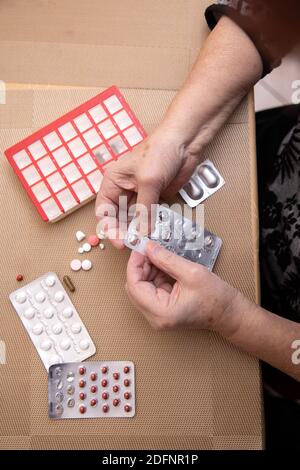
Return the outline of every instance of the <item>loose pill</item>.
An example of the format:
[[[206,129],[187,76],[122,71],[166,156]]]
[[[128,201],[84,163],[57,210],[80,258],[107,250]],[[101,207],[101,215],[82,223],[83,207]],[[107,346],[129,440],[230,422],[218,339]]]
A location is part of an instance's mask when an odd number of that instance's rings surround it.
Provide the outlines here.
[[[79,242],[83,240],[84,238],[85,240],[86,235],[85,233],[79,230],[80,231],[77,231],[75,236],[76,236],[77,241],[79,241]]]
[[[86,261],[85,259],[82,263],[82,269],[85,271],[87,271],[91,269],[92,267],[92,263],[91,261],[86,259]]]
[[[97,235],[90,235],[87,240],[89,244],[93,247],[98,246],[100,242],[100,241]]]
[[[88,243],[84,243],[84,245],[82,247],[85,253],[86,252],[90,252],[91,250],[91,245]]]
[[[23,281],[24,278],[23,275],[19,274],[16,276],[16,280],[19,282]]]
[[[65,275],[63,278],[63,281],[67,288],[72,292],[76,291],[75,290],[75,287],[72,281],[69,276]]]
[[[99,246],[100,249],[103,250],[105,249],[105,245],[102,243],[100,243]]]
[[[77,259],[73,259],[70,264],[71,269],[74,271],[79,271],[81,268],[81,261]]]
[[[84,249],[81,247],[78,248],[78,253],[81,254],[83,254],[84,253]]]

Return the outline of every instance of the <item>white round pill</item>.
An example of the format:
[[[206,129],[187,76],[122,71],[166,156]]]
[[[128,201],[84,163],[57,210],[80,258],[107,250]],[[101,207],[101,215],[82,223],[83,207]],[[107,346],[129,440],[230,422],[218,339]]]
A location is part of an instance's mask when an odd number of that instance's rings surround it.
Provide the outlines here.
[[[88,349],[90,344],[88,340],[81,340],[79,344],[79,345],[82,350],[86,350]]]
[[[73,313],[73,309],[70,307],[68,307],[64,309],[62,313],[65,318],[69,318],[72,317]]]
[[[99,246],[100,249],[103,250],[105,249],[105,245],[102,243],[100,243]]]
[[[73,259],[70,264],[71,269],[74,271],[79,271],[81,268],[81,261],[77,259]]]
[[[58,355],[55,355],[51,356],[49,360],[49,364],[50,366],[56,364],[58,364],[62,362],[62,360]]]
[[[40,335],[43,331],[43,325],[40,323],[38,323],[33,326],[32,331],[35,335]]]
[[[46,339],[42,341],[40,345],[40,348],[45,351],[49,351],[52,345],[51,341],[48,339]]]
[[[45,301],[46,297],[45,293],[42,291],[41,291],[37,293],[35,297],[37,302],[42,303]]]
[[[53,308],[55,307],[47,307],[49,308],[45,309],[44,314],[45,318],[50,319],[53,317],[56,312],[57,311]]]
[[[79,323],[74,323],[71,327],[72,332],[75,334],[76,334],[80,333],[82,328],[81,329],[81,324]]]
[[[63,328],[61,323],[57,323],[53,325],[52,329],[53,333],[57,335],[61,333],[63,329]]]
[[[85,271],[87,271],[91,269],[92,267],[92,262],[90,260],[86,259],[82,262],[82,269]]]
[[[79,247],[78,249],[78,253],[81,254],[85,253],[84,252],[84,251],[83,247]]]
[[[64,293],[61,291],[57,291],[55,294],[54,298],[57,303],[58,301],[58,303],[63,301],[65,296],[64,297]]]
[[[92,247],[91,246],[89,243],[84,243],[82,247],[85,253],[86,252],[90,252]]]
[[[25,318],[30,320],[30,319],[34,318],[35,314],[35,311],[33,307],[29,307],[31,308],[26,309],[24,313],[24,316]]]
[[[48,287],[52,287],[54,286],[56,281],[54,276],[51,275],[47,277],[45,281],[45,282]]]
[[[26,301],[27,297],[25,292],[19,292],[16,297],[16,301],[21,304],[22,304]]]
[[[61,348],[64,350],[68,350],[71,346],[71,341],[67,338],[63,340],[60,344]]]

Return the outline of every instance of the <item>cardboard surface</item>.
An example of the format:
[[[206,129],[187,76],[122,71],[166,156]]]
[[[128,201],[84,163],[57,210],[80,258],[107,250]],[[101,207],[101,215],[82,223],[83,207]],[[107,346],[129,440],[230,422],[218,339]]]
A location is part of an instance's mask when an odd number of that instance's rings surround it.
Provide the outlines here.
[[[0,204],[2,255],[0,303],[1,307],[0,339],[6,342],[7,357],[5,365],[0,365],[0,448],[187,448],[220,449],[224,448],[257,449],[262,447],[260,379],[258,362],[230,345],[217,335],[204,331],[155,332],[129,303],[124,288],[128,251],[118,252],[107,243],[104,251],[94,249],[90,257],[94,263],[93,271],[70,274],[77,288],[72,298],[97,347],[96,360],[120,360],[125,357],[135,362],[137,377],[137,414],[133,420],[101,420],[101,425],[95,420],[51,422],[47,416],[47,376],[41,363],[8,299],[9,293],[17,288],[15,277],[21,271],[28,282],[51,269],[61,277],[69,273],[69,262],[76,254],[78,246],[74,236],[78,228],[91,233],[95,228],[93,202],[55,224],[45,224],[40,218],[3,155],[3,150],[115,82],[149,133],[156,127],[189,69],[196,50],[207,32],[202,13],[208,1],[97,1],[48,2],[31,0],[27,2],[0,2],[1,34],[0,53],[3,58],[2,79],[15,83],[30,82],[72,86],[59,86],[7,85],[7,105],[0,105]],[[257,252],[257,222],[253,103],[250,96],[242,104],[204,154],[216,164],[227,184],[205,203],[206,227],[222,237],[224,244],[215,272],[240,289],[252,300],[258,299]],[[132,12],[130,22],[127,13]]]

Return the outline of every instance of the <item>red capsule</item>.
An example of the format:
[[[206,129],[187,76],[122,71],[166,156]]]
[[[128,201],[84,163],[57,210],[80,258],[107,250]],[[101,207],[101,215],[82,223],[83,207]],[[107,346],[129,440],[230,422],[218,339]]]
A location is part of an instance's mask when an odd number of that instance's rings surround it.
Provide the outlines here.
[[[85,367],[80,367],[79,369],[79,373],[80,375],[84,375],[86,371]]]
[[[105,374],[108,372],[108,367],[104,366],[102,368],[102,373]]]
[[[129,392],[125,392],[124,394],[124,398],[127,400],[131,398],[131,394]]]
[[[116,380],[118,380],[120,376],[121,375],[117,372],[113,373],[113,378]]]
[[[16,280],[19,282],[23,281],[24,279],[23,275],[19,274],[16,276]]]
[[[109,396],[110,395],[106,392],[103,392],[102,394],[102,398],[105,400],[107,400]]]
[[[86,381],[84,380],[80,380],[79,385],[80,388],[84,388],[86,384]]]
[[[129,373],[130,371],[130,367],[129,366],[125,366],[123,370],[125,374]]]
[[[96,393],[98,389],[98,387],[96,386],[91,386],[90,390],[92,394],[93,393]]]
[[[130,412],[131,410],[131,406],[129,405],[125,405],[124,408],[125,412]]]
[[[115,406],[115,407],[119,405],[120,401],[119,399],[114,399],[113,402],[113,406]]]
[[[105,404],[105,405],[102,406],[102,409],[104,413],[107,413],[109,410],[109,406]]]
[[[124,382],[124,386],[127,387],[130,385],[130,380],[129,379],[125,379]]]
[[[96,373],[92,373],[90,376],[91,381],[96,381],[97,379],[97,374]]]
[[[93,399],[90,401],[90,405],[93,407],[95,407],[96,406],[98,402],[97,399]]]
[[[119,390],[119,386],[115,385],[113,387],[113,392],[117,393]]]
[[[86,412],[86,407],[82,405],[82,406],[79,407],[79,411],[82,415],[83,414]]]
[[[80,400],[84,400],[86,398],[86,394],[82,392],[79,394],[79,396]]]
[[[106,387],[108,385],[108,381],[105,379],[104,378],[101,382],[102,387]]]

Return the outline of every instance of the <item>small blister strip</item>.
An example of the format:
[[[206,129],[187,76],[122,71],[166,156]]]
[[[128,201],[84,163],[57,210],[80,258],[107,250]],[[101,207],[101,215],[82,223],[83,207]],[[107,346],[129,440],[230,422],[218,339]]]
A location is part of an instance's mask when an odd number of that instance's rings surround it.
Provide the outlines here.
[[[129,225],[127,233],[124,242],[127,247],[133,250],[144,254],[146,245],[149,240],[157,241],[168,250],[177,254],[189,260],[206,266],[211,272],[213,268],[222,245],[222,240],[214,234],[196,224],[182,215],[161,205],[157,207],[154,229],[149,237],[141,237],[138,230],[138,219],[133,219]]]
[[[195,207],[221,188],[225,183],[223,178],[210,160],[204,160],[196,169],[189,181],[179,192],[182,197],[187,204],[191,207]]]
[[[52,364],[68,362],[82,361],[93,355],[96,351],[95,346],[79,315],[60,281],[55,273],[50,272],[10,294],[10,300],[21,320],[38,352],[43,363],[47,370]]]
[[[134,364],[129,361],[95,361],[82,364],[71,363],[52,365],[49,371],[48,385],[49,397],[49,417],[53,419],[94,418],[107,418],[111,417],[120,418],[133,417],[135,414],[135,372]]]
[[[117,87],[113,86],[93,98],[5,151],[6,156],[40,214],[44,220],[54,222],[94,198],[99,189],[106,166],[128,152],[145,139],[146,135],[144,130]]]

